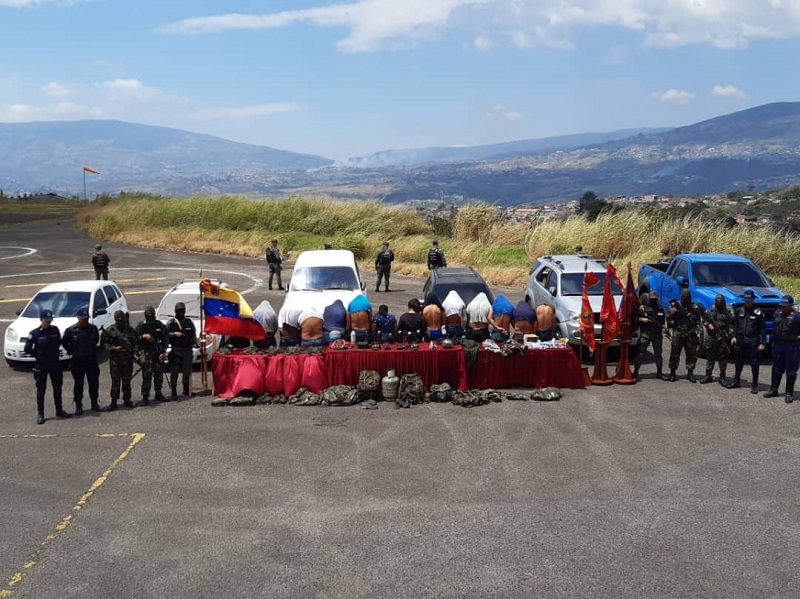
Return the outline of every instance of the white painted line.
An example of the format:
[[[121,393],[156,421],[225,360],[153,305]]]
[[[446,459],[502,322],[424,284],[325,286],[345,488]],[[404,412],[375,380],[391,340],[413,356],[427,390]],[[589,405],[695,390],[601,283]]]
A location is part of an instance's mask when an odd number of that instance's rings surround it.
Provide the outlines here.
[[[15,255],[3,257],[0,257],[0,260],[7,260],[25,257],[33,254],[37,253],[38,249],[24,247],[14,246],[0,246],[0,250],[7,249],[12,249],[23,250],[23,253]]]

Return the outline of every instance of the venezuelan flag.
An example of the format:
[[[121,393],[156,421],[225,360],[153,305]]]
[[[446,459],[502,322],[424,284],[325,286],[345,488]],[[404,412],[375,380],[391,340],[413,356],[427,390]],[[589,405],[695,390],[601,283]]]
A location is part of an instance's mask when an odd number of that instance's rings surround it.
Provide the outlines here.
[[[201,292],[203,297],[203,308],[205,317],[204,332],[260,340],[265,338],[265,330],[259,322],[255,320],[251,309],[244,298],[236,291],[229,288],[222,288],[205,278],[200,283]]]

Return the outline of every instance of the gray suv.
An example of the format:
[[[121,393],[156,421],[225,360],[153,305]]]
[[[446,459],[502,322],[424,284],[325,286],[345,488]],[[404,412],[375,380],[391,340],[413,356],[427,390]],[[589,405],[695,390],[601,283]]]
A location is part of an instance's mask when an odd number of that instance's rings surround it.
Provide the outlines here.
[[[534,307],[545,303],[553,307],[557,320],[557,336],[568,340],[569,345],[578,346],[581,342],[581,335],[579,330],[582,301],[582,289],[584,273],[588,271],[595,273],[600,282],[587,289],[595,321],[595,337],[600,339],[601,329],[599,318],[606,275],[606,261],[582,254],[572,255],[550,255],[540,257],[532,267],[527,282],[525,299]],[[611,288],[618,309],[622,298],[623,290],[612,279]],[[634,338],[632,345],[638,341]]]

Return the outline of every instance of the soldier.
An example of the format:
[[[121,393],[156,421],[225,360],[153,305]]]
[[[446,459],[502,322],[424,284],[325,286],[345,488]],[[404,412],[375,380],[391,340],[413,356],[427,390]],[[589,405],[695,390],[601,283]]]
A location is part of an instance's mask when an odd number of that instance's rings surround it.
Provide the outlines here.
[[[62,339],[62,346],[71,356],[71,371],[73,379],[73,396],[76,407],[74,415],[79,416],[83,414],[82,402],[84,387],[84,376],[87,382],[92,411],[99,412],[99,378],[100,370],[98,360],[98,354],[100,335],[98,328],[89,322],[89,311],[85,309],[80,309],[77,316],[77,323],[66,329]]]
[[[798,336],[800,336],[800,314],[794,311],[793,305],[794,299],[789,295],[784,295],[780,303],[780,309],[775,311],[773,318],[775,326],[775,335],[773,345],[773,358],[772,377],[770,389],[763,397],[778,397],[781,378],[784,372],[786,373],[785,403],[792,403],[794,387],[800,362],[800,352],[798,348]]]
[[[735,331],[731,341],[732,348],[736,351],[735,368],[735,376],[733,381],[726,387],[730,389],[741,387],[740,378],[745,361],[749,361],[752,374],[750,394],[757,394],[758,390],[759,364],[759,351],[764,351],[766,342],[766,321],[763,312],[754,306],[755,294],[753,289],[748,288],[743,292],[744,304],[735,309]]]
[[[133,376],[133,367],[137,349],[137,338],[135,330],[129,324],[127,316],[122,310],[117,310],[114,314],[115,324],[104,330],[101,337],[102,345],[109,353],[109,363],[111,379],[111,401],[104,411],[113,411],[117,409],[121,389],[124,406],[131,409],[135,407],[132,401],[131,381]]]
[[[155,387],[155,401],[167,401],[162,392],[164,377],[164,361],[169,343],[165,324],[156,319],[156,312],[154,306],[147,306],[144,311],[145,320],[139,323],[136,328],[136,335],[140,352],[139,357],[142,372],[141,393],[142,397],[140,405],[148,406],[151,384]]]
[[[727,305],[723,295],[717,294],[713,305],[706,314],[706,333],[704,339],[704,348],[707,362],[705,376],[699,383],[706,384],[713,382],[713,370],[715,361],[719,363],[719,384],[725,386],[726,382],[726,376],[727,362],[731,352],[730,340],[734,330],[734,313]]]
[[[63,376],[59,356],[59,350],[61,343],[61,337],[59,329],[52,324],[53,316],[52,311],[43,309],[40,313],[40,326],[29,333],[25,344],[24,351],[35,358],[36,362],[34,372],[37,394],[37,424],[45,423],[44,412],[44,404],[48,375],[53,388],[53,394],[57,418],[70,418],[72,414],[65,412],[62,405],[62,392]]]
[[[273,278],[277,275],[278,286],[279,290],[283,290],[281,277],[282,265],[282,259],[280,251],[278,247],[278,239],[273,239],[270,246],[266,248],[265,253],[269,269],[269,279],[268,286],[271,291],[273,287]]]
[[[680,302],[672,301],[667,318],[668,327],[672,332],[672,341],[669,362],[670,374],[668,380],[673,383],[676,379],[675,373],[680,361],[681,350],[685,351],[685,361],[687,369],[687,380],[692,383],[696,382],[693,373],[696,363],[696,350],[699,340],[697,328],[701,323],[704,313],[702,306],[692,301],[690,289],[682,289]]]
[[[640,298],[640,303],[638,317],[640,332],[638,346],[638,352],[634,360],[633,378],[638,379],[639,371],[643,358],[646,354],[648,345],[652,344],[654,360],[656,367],[656,377],[661,380],[667,380],[663,373],[663,360],[662,355],[663,339],[666,323],[666,313],[660,304],[658,292],[654,290],[648,293],[641,293]]]
[[[190,393],[190,386],[193,358],[193,348],[197,347],[197,338],[195,325],[192,320],[186,317],[186,310],[184,302],[177,302],[175,306],[175,316],[167,323],[167,331],[171,347],[169,358],[170,368],[170,374],[171,400],[177,400],[177,388],[178,374],[182,373],[183,395],[188,397]]]
[[[97,244],[95,247],[95,251],[92,257],[92,263],[96,276],[96,280],[108,280],[110,259],[107,253],[103,252],[101,245]]]
[[[381,281],[385,280],[385,291],[389,293],[389,284],[391,265],[395,257],[393,251],[389,247],[389,242],[384,242],[381,250],[377,253],[375,261],[375,266],[378,277],[375,291],[379,293]]]
[[[432,247],[428,250],[427,261],[428,270],[435,268],[446,267],[447,265],[443,251],[439,248],[438,241],[434,240],[432,243]]]

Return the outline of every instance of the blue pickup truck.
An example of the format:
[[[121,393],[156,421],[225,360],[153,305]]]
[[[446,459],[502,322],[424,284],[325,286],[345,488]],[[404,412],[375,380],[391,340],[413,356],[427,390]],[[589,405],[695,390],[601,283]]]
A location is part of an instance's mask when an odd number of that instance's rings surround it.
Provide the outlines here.
[[[669,309],[670,302],[674,300],[679,301],[682,289],[687,288],[692,292],[692,299],[708,310],[713,305],[716,294],[722,294],[729,306],[736,307],[743,303],[742,296],[746,288],[754,289],[756,296],[755,306],[764,312],[767,322],[767,332],[771,340],[773,329],[772,317],[784,293],[773,286],[773,282],[749,259],[734,254],[678,254],[668,263],[645,264],[640,267],[638,283],[648,282],[651,289],[658,291],[661,304],[665,309]]]

